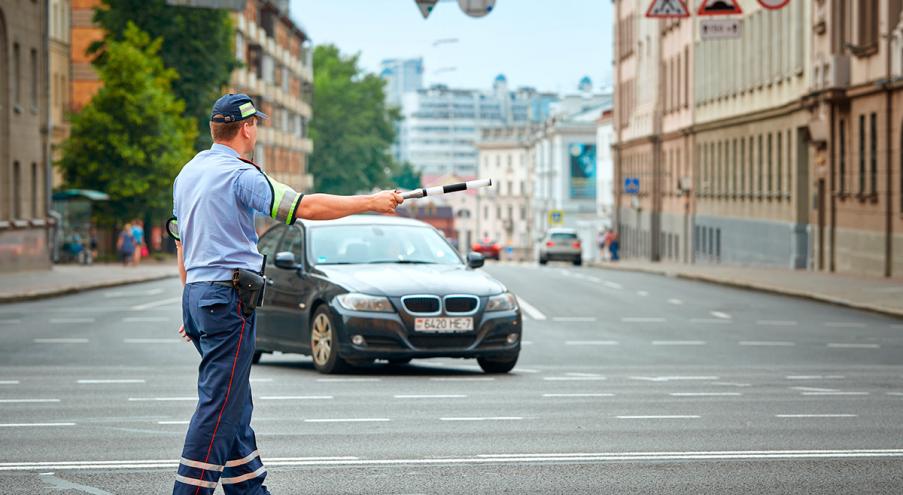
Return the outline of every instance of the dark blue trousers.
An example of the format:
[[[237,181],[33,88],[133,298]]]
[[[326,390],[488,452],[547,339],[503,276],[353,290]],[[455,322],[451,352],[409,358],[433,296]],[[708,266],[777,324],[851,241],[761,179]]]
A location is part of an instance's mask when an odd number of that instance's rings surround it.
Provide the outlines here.
[[[255,346],[256,328],[255,314],[245,318],[242,312],[237,292],[234,288],[206,282],[187,284],[183,292],[183,321],[185,332],[192,340],[201,356],[198,380],[198,403],[189,426],[173,491],[173,495],[212,495],[217,485],[221,483],[226,494],[269,495],[264,483],[266,471],[258,454],[254,432],[250,426],[253,407],[249,379]]]

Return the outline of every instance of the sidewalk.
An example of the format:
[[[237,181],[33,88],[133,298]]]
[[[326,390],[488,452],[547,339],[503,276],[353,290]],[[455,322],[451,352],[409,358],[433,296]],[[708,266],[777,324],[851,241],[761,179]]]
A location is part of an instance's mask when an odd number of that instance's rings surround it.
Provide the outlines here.
[[[903,278],[884,278],[772,268],[710,265],[702,264],[653,263],[647,261],[627,260],[615,263],[605,262],[592,262],[593,266],[610,269],[653,273],[738,287],[804,298],[903,317]]]
[[[125,267],[119,264],[69,265],[54,265],[51,270],[18,272],[0,275],[0,303],[37,299],[88,290],[162,279],[172,277],[178,277],[178,269],[175,261],[157,262],[146,260],[136,267]]]

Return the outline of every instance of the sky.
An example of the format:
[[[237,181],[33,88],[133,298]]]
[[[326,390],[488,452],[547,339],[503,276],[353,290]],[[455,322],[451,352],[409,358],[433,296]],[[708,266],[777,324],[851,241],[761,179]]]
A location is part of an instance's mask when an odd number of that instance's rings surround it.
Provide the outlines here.
[[[303,26],[315,44],[335,43],[346,54],[360,53],[362,68],[379,74],[379,64],[383,59],[424,57],[424,84],[443,83],[455,88],[489,89],[497,74],[505,74],[510,87],[531,86],[543,91],[566,93],[575,92],[580,79],[587,74],[597,89],[610,84],[612,71],[612,2],[608,0],[497,0],[493,12],[482,18],[470,18],[460,10],[456,0],[440,0],[428,19],[424,20],[414,0],[290,0],[291,17]]]

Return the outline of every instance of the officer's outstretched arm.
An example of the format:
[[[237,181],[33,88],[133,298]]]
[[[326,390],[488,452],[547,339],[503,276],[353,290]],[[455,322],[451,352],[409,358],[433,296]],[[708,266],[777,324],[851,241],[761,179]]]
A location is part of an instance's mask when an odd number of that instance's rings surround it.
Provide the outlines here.
[[[303,196],[298,211],[298,216],[305,219],[314,220],[332,220],[359,213],[372,212],[391,214],[395,213],[396,207],[405,200],[395,191],[382,191],[371,195],[343,196],[324,194],[312,194]]]

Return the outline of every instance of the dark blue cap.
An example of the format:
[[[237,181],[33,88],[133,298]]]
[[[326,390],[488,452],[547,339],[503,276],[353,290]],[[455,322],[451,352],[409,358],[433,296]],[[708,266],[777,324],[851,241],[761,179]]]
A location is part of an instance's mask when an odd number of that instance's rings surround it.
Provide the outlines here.
[[[226,94],[217,100],[213,106],[210,121],[220,123],[228,123],[240,121],[254,116],[264,119],[268,119],[267,115],[257,110],[251,98],[245,94]]]

